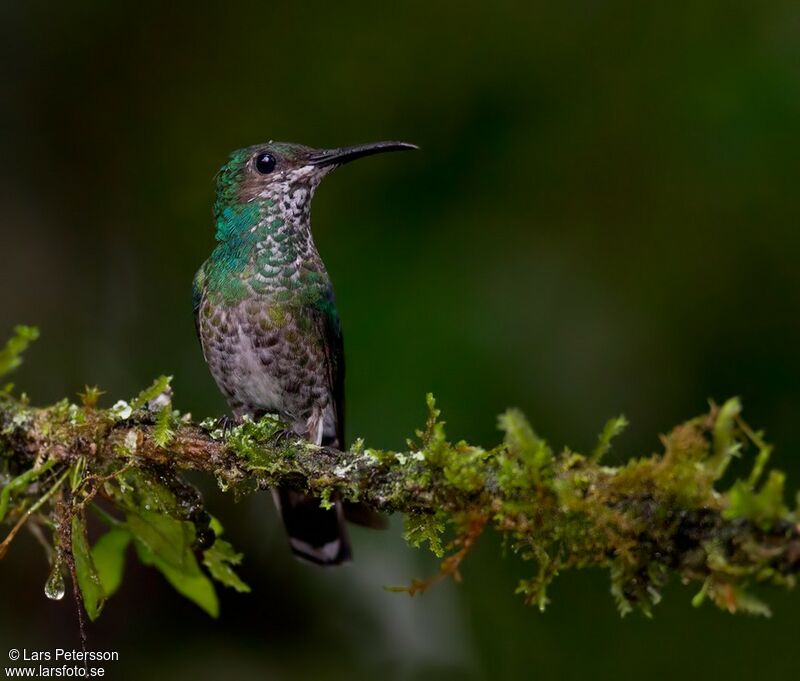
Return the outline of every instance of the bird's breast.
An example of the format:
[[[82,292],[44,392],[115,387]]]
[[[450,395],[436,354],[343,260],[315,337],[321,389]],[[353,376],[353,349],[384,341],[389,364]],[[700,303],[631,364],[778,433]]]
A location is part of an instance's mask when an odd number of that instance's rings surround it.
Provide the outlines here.
[[[212,306],[201,309],[200,330],[205,356],[212,374],[236,413],[276,412],[293,421],[304,421],[313,407],[323,405],[329,398],[325,377],[323,348],[313,329],[307,308],[270,296],[260,296],[243,301],[234,307]]]

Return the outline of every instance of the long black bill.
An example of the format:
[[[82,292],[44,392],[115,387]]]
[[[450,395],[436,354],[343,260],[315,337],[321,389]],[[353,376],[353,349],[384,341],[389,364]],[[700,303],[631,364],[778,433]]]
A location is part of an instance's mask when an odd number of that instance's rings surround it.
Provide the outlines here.
[[[340,165],[362,157],[387,152],[419,149],[416,145],[397,141],[383,141],[373,143],[320,151],[310,157],[309,164],[319,166]]]

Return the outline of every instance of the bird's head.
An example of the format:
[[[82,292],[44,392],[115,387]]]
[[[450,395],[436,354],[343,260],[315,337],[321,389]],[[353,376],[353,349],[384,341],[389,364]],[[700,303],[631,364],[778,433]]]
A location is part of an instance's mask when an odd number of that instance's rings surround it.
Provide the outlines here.
[[[314,190],[324,176],[333,169],[352,160],[379,153],[416,149],[416,145],[394,141],[387,141],[330,149],[317,149],[298,144],[272,141],[234,151],[217,175],[217,194],[215,211],[218,215],[227,208],[262,200],[280,204],[298,211],[307,210]]]

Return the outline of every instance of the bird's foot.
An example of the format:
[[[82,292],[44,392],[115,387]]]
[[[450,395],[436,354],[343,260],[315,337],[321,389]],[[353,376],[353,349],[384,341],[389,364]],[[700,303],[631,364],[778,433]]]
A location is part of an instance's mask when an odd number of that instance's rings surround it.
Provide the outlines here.
[[[283,445],[294,439],[298,439],[298,434],[291,429],[281,428],[271,435],[269,439],[270,444],[277,446]]]
[[[221,430],[221,437],[222,443],[226,441],[229,434],[238,423],[237,418],[227,415],[223,415],[215,422],[215,430]]]

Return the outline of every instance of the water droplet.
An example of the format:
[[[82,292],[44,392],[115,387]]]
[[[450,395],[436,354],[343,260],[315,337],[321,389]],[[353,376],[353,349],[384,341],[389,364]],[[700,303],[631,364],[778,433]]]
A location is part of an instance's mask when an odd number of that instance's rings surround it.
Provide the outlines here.
[[[47,598],[53,600],[61,600],[65,594],[65,583],[62,571],[62,560],[57,559],[54,563],[45,585],[44,591]]]

